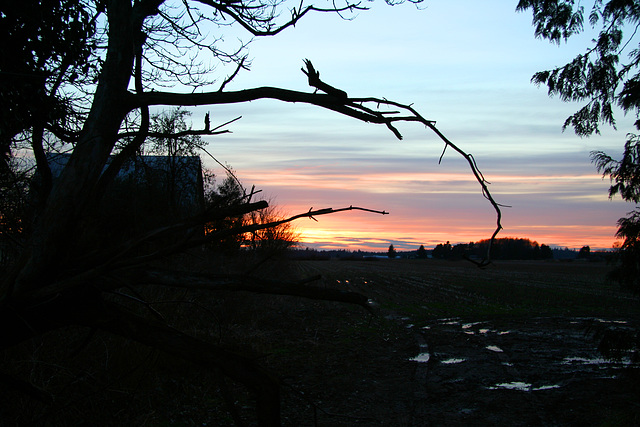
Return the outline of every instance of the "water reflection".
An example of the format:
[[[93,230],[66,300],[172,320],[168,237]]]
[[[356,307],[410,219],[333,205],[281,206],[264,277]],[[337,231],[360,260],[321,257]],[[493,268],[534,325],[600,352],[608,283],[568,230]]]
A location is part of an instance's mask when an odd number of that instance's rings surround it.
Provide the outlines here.
[[[466,361],[466,359],[458,358],[452,358],[450,359],[442,360],[441,363],[444,364],[456,364],[461,363]]]
[[[422,363],[427,362],[430,360],[430,353],[423,353],[419,354],[413,358],[410,359],[411,361],[422,362]]]
[[[532,384],[518,381],[497,384],[491,387],[486,388],[490,390],[504,389],[524,391],[540,391],[560,388],[561,386],[556,384],[550,385],[546,385],[537,387],[533,387]]]

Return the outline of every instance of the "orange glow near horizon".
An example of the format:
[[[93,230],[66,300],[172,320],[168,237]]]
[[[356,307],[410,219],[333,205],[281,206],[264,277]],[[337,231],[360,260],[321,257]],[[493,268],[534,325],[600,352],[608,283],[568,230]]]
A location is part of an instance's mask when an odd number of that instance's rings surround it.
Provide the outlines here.
[[[294,215],[313,209],[346,207],[350,205],[391,212],[389,216],[355,211],[319,216],[316,221],[304,218],[293,223],[300,235],[302,245],[314,248],[377,251],[385,251],[391,243],[399,250],[415,250],[421,245],[430,248],[447,241],[453,244],[475,242],[490,238],[496,228],[496,215],[490,204],[482,197],[479,184],[467,169],[427,172],[411,170],[384,171],[380,168],[359,169],[355,167],[346,171],[339,165],[290,167],[278,170],[255,169],[243,171],[241,179],[274,194],[273,201],[281,211]],[[611,249],[615,241],[616,223],[630,208],[619,200],[609,201],[607,195],[608,183],[597,173],[568,173],[537,169],[529,175],[525,170],[509,173],[497,171],[487,177],[491,182],[490,188],[497,202],[511,206],[502,208],[502,230],[497,237],[525,238],[554,247],[577,249],[588,244],[592,249]]]
[[[416,250],[421,244],[428,248],[432,248],[439,243],[448,241],[452,244],[474,242],[490,238],[495,229],[495,217],[490,210],[478,216],[471,212],[463,212],[444,218],[427,218],[416,220],[404,217],[402,213],[388,215],[368,214],[354,211],[318,216],[316,221],[306,218],[293,222],[294,226],[300,234],[301,245],[319,249],[337,249],[375,251],[385,251],[391,243],[397,250]],[[615,234],[617,228],[614,222],[603,225],[536,224],[529,222],[522,224],[512,224],[507,214],[507,221],[502,223],[505,228],[496,237],[525,238],[554,247],[565,247],[576,250],[588,244],[592,249],[610,249],[616,241]],[[301,212],[309,209],[299,208],[293,212]]]
[[[297,231],[301,233],[301,245],[322,249],[343,249],[350,250],[383,251],[391,244],[399,250],[415,250],[422,244],[427,248],[432,248],[439,243],[449,242],[453,244],[475,242],[489,238],[494,231],[488,227],[454,227],[438,232],[423,230],[408,229],[400,230],[396,228],[389,230],[362,227],[362,223],[354,224],[350,219],[329,221],[319,219],[319,225],[303,223],[295,223]],[[555,247],[564,247],[575,249],[588,245],[593,249],[611,249],[616,240],[614,236],[617,227],[612,226],[595,226],[587,228],[574,226],[540,227],[531,226],[511,227],[507,233],[503,230],[497,237],[525,238]]]

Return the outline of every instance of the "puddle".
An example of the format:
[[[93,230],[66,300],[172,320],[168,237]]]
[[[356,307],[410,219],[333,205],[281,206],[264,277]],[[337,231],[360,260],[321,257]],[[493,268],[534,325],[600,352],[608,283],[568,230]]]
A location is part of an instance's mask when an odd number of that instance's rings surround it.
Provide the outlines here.
[[[486,334],[491,330],[489,329],[479,329],[479,333],[482,334]]]
[[[561,388],[561,386],[556,384],[557,385],[550,385],[542,386],[535,388],[531,389],[534,391],[540,391],[545,390],[556,389]]]
[[[507,390],[530,391],[535,391],[552,390],[561,387],[557,384],[549,385],[544,385],[539,387],[535,387],[531,384],[520,381],[512,381],[514,382],[497,384],[492,387],[487,387],[487,389],[492,390]]]
[[[463,325],[462,324],[462,329],[468,329],[476,325],[483,323],[484,322],[474,322],[472,323],[467,323]]]
[[[497,335],[506,335],[511,333],[511,331],[502,331],[497,333],[499,334]]]
[[[490,345],[485,348],[487,349],[494,352],[503,352],[503,350],[502,349],[498,347],[493,345]]]
[[[601,323],[624,324],[628,324],[628,322],[627,321],[617,320],[607,320],[603,319],[597,318],[593,320],[600,322]]]
[[[561,364],[572,364],[574,363],[588,365],[595,365],[608,364],[612,362],[608,360],[603,358],[598,357],[594,358],[574,357],[565,357]]]
[[[517,382],[503,383],[499,383],[492,387],[486,387],[490,390],[505,389],[523,391],[540,391],[560,388],[561,386],[556,384],[552,385],[548,385],[536,387],[532,387],[532,384],[523,382]]]
[[[589,365],[608,365],[612,367],[619,366],[627,366],[632,365],[631,358],[624,358],[621,360],[613,360],[607,359],[600,357],[589,358],[581,357],[565,357],[561,363],[564,365],[576,364]]]
[[[460,323],[460,318],[456,317],[452,317],[454,318],[445,318],[439,319],[437,320],[438,324],[443,325],[456,325]]]
[[[486,387],[491,390],[501,389],[505,389],[525,391],[530,391],[532,386],[532,384],[523,382],[511,382],[509,383],[504,383],[496,384],[495,386],[491,387]]]
[[[425,362],[428,362],[430,359],[430,353],[422,353],[408,360],[424,363]]]
[[[443,360],[439,363],[444,364],[456,364],[461,363],[466,361],[466,359],[458,358],[452,358],[450,359]]]

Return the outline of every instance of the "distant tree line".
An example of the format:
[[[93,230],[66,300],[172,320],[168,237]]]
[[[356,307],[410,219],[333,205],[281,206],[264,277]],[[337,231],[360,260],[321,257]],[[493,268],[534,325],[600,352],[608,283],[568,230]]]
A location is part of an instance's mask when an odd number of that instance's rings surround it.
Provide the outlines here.
[[[501,238],[494,240],[491,250],[491,255],[493,259],[506,260],[534,260],[553,259],[553,250],[547,245],[543,244],[524,238]],[[464,243],[452,245],[448,242],[439,244],[432,250],[432,258],[444,259],[481,258],[486,254],[489,243],[488,239],[477,242]]]
[[[384,258],[410,258],[425,259],[429,258],[444,259],[482,258],[486,253],[489,239],[476,242],[464,243],[452,245],[449,241],[436,245],[434,249],[430,250],[421,245],[417,250],[405,251],[400,251],[391,244],[387,251],[364,251],[360,250],[352,251],[343,249],[337,250],[321,250],[310,248],[293,250],[289,252],[289,257],[295,259],[322,260],[333,258],[348,260],[377,259]],[[494,240],[491,252],[493,259],[509,260],[546,259],[553,259],[556,249],[552,249],[547,245],[522,238],[504,238]],[[566,255],[567,258],[576,258],[576,251],[566,250],[572,256]],[[583,248],[582,253],[586,252]]]
[[[416,250],[398,250],[392,245],[385,251],[369,251],[340,249],[336,250],[324,250],[312,248],[294,248],[288,250],[287,255],[290,259],[303,260],[327,260],[333,258],[343,260],[377,260],[385,258],[394,259],[426,259],[430,258],[451,260],[468,258],[473,259],[480,259],[486,255],[488,240],[452,245],[449,241],[436,245],[434,249],[426,249],[423,244]],[[493,260],[546,260],[551,259],[568,261],[572,260],[609,261],[615,253],[608,251],[592,251],[590,246],[583,246],[579,250],[566,248],[551,247],[525,238],[503,238],[494,240],[491,252]]]

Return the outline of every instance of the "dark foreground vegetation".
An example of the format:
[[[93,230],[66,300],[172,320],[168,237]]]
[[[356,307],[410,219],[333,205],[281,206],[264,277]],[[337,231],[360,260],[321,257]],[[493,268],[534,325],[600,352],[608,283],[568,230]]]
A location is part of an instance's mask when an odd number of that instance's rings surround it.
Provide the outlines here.
[[[640,423],[638,365],[627,352],[618,362],[595,364],[603,358],[597,347],[609,331],[628,332],[638,325],[639,302],[605,282],[605,263],[536,261],[504,261],[481,270],[466,261],[398,260],[377,261],[286,261],[261,266],[263,273],[276,277],[286,270],[298,278],[322,275],[316,284],[326,288],[362,292],[376,301],[374,315],[357,306],[280,296],[260,296],[229,291],[212,299],[209,294],[152,288],[139,297],[171,317],[176,327],[245,355],[272,371],[282,386],[282,424],[293,426],[379,425],[404,426],[441,425],[636,425]],[[2,388],[0,417],[5,425],[234,425],[234,417],[252,425],[255,416],[253,399],[240,384],[222,378],[218,372],[187,364],[147,347],[84,328],[55,331],[2,354],[4,367],[54,396],[53,402],[41,403],[28,393]],[[215,268],[217,260],[200,253],[180,260],[193,271]],[[427,363],[410,360],[425,352],[431,356]]]
[[[186,0],[180,3],[157,0],[54,1],[4,3],[0,15],[4,54],[0,56],[0,201],[0,347],[1,421],[9,425],[192,425],[259,424],[263,425],[444,424],[637,424],[637,392],[628,381],[631,353],[617,352],[629,370],[587,370],[572,367],[597,349],[594,334],[603,337],[613,354],[633,337],[638,302],[602,284],[600,271],[588,266],[567,273],[548,263],[530,267],[477,270],[466,264],[322,264],[292,263],[303,274],[283,277],[284,266],[211,255],[200,248],[216,248],[293,220],[355,209],[386,215],[365,207],[309,210],[285,220],[260,220],[270,203],[253,199],[253,189],[234,204],[217,203],[183,214],[167,212],[161,219],[126,211],[126,204],[111,205],[109,190],[151,139],[162,143],[163,156],[177,158],[176,139],[224,134],[238,117],[213,121],[207,112],[200,127],[172,127],[156,113],[161,106],[234,106],[264,99],[312,106],[383,127],[400,140],[399,122],[421,124],[449,149],[462,156],[496,215],[494,238],[501,229],[501,211],[473,157],[452,143],[411,105],[378,95],[350,94],[329,84],[309,60],[302,61],[306,92],[274,87],[229,88],[230,83],[249,68],[248,38],[276,35],[295,26],[307,15],[331,13],[349,19],[366,9],[358,1],[319,6],[302,2]],[[640,13],[635,2],[596,2],[591,11],[566,1],[521,0],[516,8],[533,12],[535,34],[556,43],[582,31],[585,18],[602,29],[594,46],[563,67],[535,74],[534,80],[562,99],[587,103],[564,123],[583,136],[598,132],[598,124],[614,124],[612,105],[637,116],[640,108],[639,55],[633,54],[628,64],[620,58],[631,41],[623,38],[622,29],[637,22]],[[640,200],[639,137],[629,134],[621,161],[600,152],[591,153],[597,169],[613,181],[609,192],[637,205]],[[640,290],[640,214],[637,210],[619,221],[620,261],[616,279],[629,290]],[[466,356],[460,372],[471,366],[464,378],[443,370],[445,355],[464,350],[477,352]],[[234,22],[248,33],[234,46],[223,44],[225,29]],[[34,159],[38,186],[31,186],[30,172],[19,165],[23,158]],[[70,154],[59,174],[50,161],[50,153]],[[371,317],[366,295],[379,301],[379,316]],[[409,360],[427,348],[434,359],[424,363]],[[123,214],[114,226],[101,213]],[[525,398],[502,385],[524,386]],[[558,381],[546,382],[557,366]],[[477,364],[471,360],[492,360],[498,364]],[[236,220],[249,216],[256,220],[248,224]],[[254,250],[266,249],[254,238]]]

